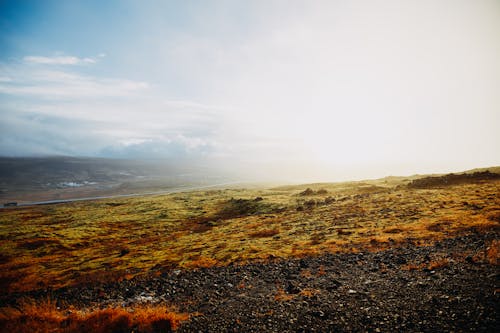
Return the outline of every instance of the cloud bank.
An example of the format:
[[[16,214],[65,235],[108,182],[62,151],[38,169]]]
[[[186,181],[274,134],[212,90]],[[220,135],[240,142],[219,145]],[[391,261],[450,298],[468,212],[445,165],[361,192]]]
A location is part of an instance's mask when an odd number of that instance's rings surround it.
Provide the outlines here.
[[[14,156],[37,155],[60,155],[93,156],[124,158],[182,158],[205,155],[212,150],[214,131],[217,127],[217,108],[189,101],[169,100],[162,97],[146,82],[93,76],[62,68],[54,69],[52,65],[77,65],[83,62],[93,65],[95,61],[73,56],[57,56],[53,57],[31,56],[13,64],[3,64],[1,68],[3,76],[0,82],[0,93],[7,97],[2,100],[3,116],[1,124],[0,150],[3,155]]]

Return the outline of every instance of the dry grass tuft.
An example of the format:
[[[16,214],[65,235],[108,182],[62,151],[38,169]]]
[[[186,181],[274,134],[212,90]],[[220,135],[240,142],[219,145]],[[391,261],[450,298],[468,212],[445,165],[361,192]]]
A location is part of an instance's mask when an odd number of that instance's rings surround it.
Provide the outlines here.
[[[402,269],[405,270],[409,271],[420,270],[426,266],[421,264],[416,264],[410,263],[412,264],[407,264],[402,266]]]
[[[444,258],[429,262],[428,266],[426,267],[430,270],[433,270],[441,268],[446,267],[449,265],[449,260],[445,258]]]
[[[304,278],[312,278],[313,275],[309,269],[302,269],[300,272],[300,276]]]
[[[299,295],[310,298],[311,297],[320,293],[321,292],[317,289],[307,288],[303,289],[299,292]]]
[[[274,236],[278,234],[279,234],[279,229],[275,228],[276,229],[270,229],[257,231],[249,234],[249,236],[253,238],[270,237]]]
[[[489,263],[493,265],[497,265],[499,264],[500,256],[500,240],[493,240],[490,246],[487,248],[486,257]]]
[[[354,233],[355,232],[343,229],[338,229],[337,231],[338,235],[350,235]]]
[[[439,223],[434,223],[436,224],[431,224],[426,227],[427,230],[433,232],[441,232],[443,229],[443,224]]]
[[[274,300],[277,301],[281,302],[284,301],[289,301],[293,299],[294,297],[294,295],[289,294],[281,288],[279,288],[274,296]]]
[[[189,314],[183,313],[177,313],[164,306],[144,306],[133,308],[110,308],[91,311],[77,311],[72,309],[60,310],[52,300],[39,303],[31,301],[24,301],[16,308],[10,307],[0,308],[0,326],[6,331],[23,333],[34,332],[90,332],[94,333],[117,332],[142,332],[146,333],[159,332],[170,332],[177,329],[181,322],[189,319]]]
[[[404,231],[400,228],[399,228],[393,227],[395,228],[389,228],[384,230],[384,233],[395,234],[397,234],[402,232]]]
[[[440,268],[447,267],[449,264],[449,260],[446,258],[442,258],[434,260],[427,262],[429,263],[422,263],[418,264],[414,263],[409,263],[405,265],[404,264],[401,269],[410,271],[417,270],[424,270],[422,269],[435,270]]]
[[[196,269],[197,268],[207,268],[215,266],[217,264],[217,260],[216,260],[212,258],[203,257],[198,258],[198,259],[187,262],[184,266],[186,268]]]
[[[298,194],[299,196],[303,196],[320,195],[325,195],[329,193],[326,189],[322,188],[321,188],[316,191],[315,191],[310,188],[308,188]]]

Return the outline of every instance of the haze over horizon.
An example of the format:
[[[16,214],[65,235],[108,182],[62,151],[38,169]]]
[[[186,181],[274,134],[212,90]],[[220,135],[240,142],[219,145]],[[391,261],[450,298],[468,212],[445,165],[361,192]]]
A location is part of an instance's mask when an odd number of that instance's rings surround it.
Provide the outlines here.
[[[45,156],[56,155],[140,159],[190,160],[233,170],[262,179],[339,180],[453,171],[500,165],[500,2],[495,0],[347,1],[7,1],[0,2],[0,156]]]

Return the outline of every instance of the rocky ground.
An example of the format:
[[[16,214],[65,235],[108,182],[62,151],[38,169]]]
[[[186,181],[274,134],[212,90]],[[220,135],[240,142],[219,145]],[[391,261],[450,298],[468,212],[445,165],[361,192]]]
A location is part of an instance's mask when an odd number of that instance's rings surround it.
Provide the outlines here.
[[[499,237],[496,232],[472,233],[441,241],[431,246],[418,246],[411,244],[398,248],[376,253],[333,254],[290,260],[276,260],[271,262],[241,266],[216,267],[189,271],[174,270],[155,276],[137,278],[116,283],[84,288],[71,288],[28,295],[35,298],[51,297],[59,302],[84,307],[89,306],[130,305],[143,302],[175,304],[179,311],[193,313],[191,319],[181,325],[178,332],[345,332],[362,331],[387,332],[401,331],[408,332],[464,331],[499,332],[499,286],[500,270],[488,257],[487,247]],[[5,304],[20,296],[0,298],[0,303]]]

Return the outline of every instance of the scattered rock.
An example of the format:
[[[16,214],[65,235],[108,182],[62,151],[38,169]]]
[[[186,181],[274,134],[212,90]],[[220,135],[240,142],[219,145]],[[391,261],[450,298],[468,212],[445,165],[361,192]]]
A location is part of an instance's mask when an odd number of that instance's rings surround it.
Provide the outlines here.
[[[350,332],[354,331],[409,332],[458,331],[496,332],[499,326],[498,312],[500,299],[493,291],[497,289],[498,267],[476,257],[459,256],[468,253],[484,253],[493,240],[498,239],[498,232],[483,233],[472,232],[467,235],[443,240],[432,246],[417,246],[410,243],[403,247],[374,253],[344,254],[326,254],[313,257],[285,260],[276,259],[270,262],[207,268],[190,271],[172,270],[163,275],[140,276],[119,282],[42,291],[16,295],[0,295],[0,306],[15,305],[15,300],[25,296],[42,300],[49,297],[61,304],[70,304],[76,307],[130,305],[142,303],[161,303],[175,305],[180,312],[199,313],[179,326],[177,332],[218,332],[227,331],[250,332],[325,332],[329,331]],[[426,272],[422,268],[410,270],[403,268],[408,263],[427,263],[443,257],[455,258],[449,264]],[[384,264],[384,272],[372,268]],[[304,270],[312,273],[304,276]]]

